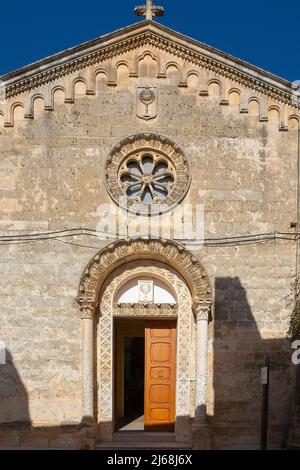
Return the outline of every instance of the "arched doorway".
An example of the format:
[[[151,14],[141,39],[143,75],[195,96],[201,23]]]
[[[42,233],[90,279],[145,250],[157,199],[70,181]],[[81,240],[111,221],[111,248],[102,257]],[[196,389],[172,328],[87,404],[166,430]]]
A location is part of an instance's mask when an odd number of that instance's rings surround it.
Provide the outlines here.
[[[140,239],[119,241],[102,250],[89,264],[81,280],[78,302],[81,307],[83,326],[83,417],[96,419],[99,424],[101,440],[112,441],[116,427],[115,350],[114,340],[115,322],[119,319],[134,321],[141,320],[145,322],[156,321],[153,329],[164,330],[163,323],[156,323],[169,320],[168,329],[170,333],[173,328],[174,360],[173,364],[174,372],[174,415],[176,440],[181,442],[190,440],[191,434],[191,417],[204,424],[205,416],[207,353],[207,327],[211,302],[211,291],[208,276],[197,258],[180,245],[172,241],[156,239],[150,239]],[[137,286],[144,281],[152,282],[153,294],[152,301],[136,301],[138,293],[134,288],[134,282]],[[168,298],[168,302],[156,301],[159,293]],[[98,372],[94,378],[94,365]],[[168,413],[160,408],[160,414]],[[96,331],[96,345],[94,341]]]
[[[120,432],[133,431],[164,432],[174,432],[175,420],[176,388],[177,317],[178,307],[176,292],[166,279],[162,279],[164,273],[157,264],[149,266],[149,262],[141,262],[137,268],[136,263],[129,263],[125,269],[127,279],[116,292],[113,300],[114,360],[114,418],[115,430]]]

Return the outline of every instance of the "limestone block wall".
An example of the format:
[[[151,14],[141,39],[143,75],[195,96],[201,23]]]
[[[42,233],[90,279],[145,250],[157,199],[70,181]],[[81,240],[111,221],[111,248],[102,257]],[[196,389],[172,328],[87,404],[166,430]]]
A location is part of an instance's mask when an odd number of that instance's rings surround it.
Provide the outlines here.
[[[112,202],[105,188],[105,161],[112,147],[125,136],[142,132],[155,132],[165,135],[181,146],[190,162],[192,173],[191,185],[183,203],[204,204],[205,235],[208,239],[262,233],[291,232],[290,223],[297,221],[297,167],[298,143],[297,118],[288,131],[280,130],[280,116],[269,100],[269,121],[260,118],[257,105],[249,106],[248,113],[241,113],[239,91],[229,93],[227,103],[220,105],[218,82],[210,82],[205,90],[196,81],[197,74],[189,74],[185,86],[179,86],[176,64],[168,64],[171,72],[165,79],[154,78],[149,71],[143,76],[129,78],[125,64],[116,77],[116,87],[99,80],[95,85],[94,94],[88,92],[83,80],[74,85],[74,97],[66,102],[63,88],[54,90],[48,110],[38,98],[34,104],[34,120],[14,109],[14,126],[0,127],[0,234],[42,232],[82,227],[95,229],[99,218],[98,205]],[[270,243],[198,247],[194,250],[209,273],[215,296],[214,320],[210,325],[208,419],[214,432],[214,448],[258,447],[261,403],[260,369],[267,351],[271,356],[270,444],[276,448],[285,442],[288,428],[291,386],[290,345],[285,339],[290,316],[284,301],[295,273],[296,247],[291,240]],[[104,244],[100,239],[84,236],[0,246],[1,323],[0,338],[7,345],[8,365],[1,366],[0,423],[29,421],[36,426],[77,424],[81,418],[81,331],[79,309],[76,298],[80,277],[87,263]],[[158,87],[158,112],[156,118],[147,122],[136,116],[136,86],[145,84]]]

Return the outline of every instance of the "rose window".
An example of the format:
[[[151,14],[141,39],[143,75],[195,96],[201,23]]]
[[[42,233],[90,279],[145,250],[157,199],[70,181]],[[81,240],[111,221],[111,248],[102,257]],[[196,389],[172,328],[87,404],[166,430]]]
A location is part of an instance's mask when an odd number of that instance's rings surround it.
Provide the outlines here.
[[[156,153],[147,153],[134,156],[130,156],[122,165],[119,172],[119,177],[121,185],[129,198],[134,200],[137,203],[142,203],[148,205],[158,203],[167,197],[170,193],[175,183],[176,177],[176,173],[174,167],[167,159]]]
[[[162,213],[176,206],[183,198],[189,189],[190,179],[189,165],[181,149],[166,137],[155,134],[140,134],[128,137],[115,146],[110,154],[106,164],[106,187],[114,201],[128,211],[141,215],[150,215]]]

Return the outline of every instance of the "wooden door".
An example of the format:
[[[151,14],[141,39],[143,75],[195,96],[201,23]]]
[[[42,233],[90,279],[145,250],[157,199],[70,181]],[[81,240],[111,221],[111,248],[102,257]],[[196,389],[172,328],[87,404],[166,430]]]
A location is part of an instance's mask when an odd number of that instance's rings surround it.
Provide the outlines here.
[[[145,335],[145,412],[144,423],[145,431],[174,431],[175,421],[175,394],[176,372],[176,321],[166,321],[160,320],[146,322]]]

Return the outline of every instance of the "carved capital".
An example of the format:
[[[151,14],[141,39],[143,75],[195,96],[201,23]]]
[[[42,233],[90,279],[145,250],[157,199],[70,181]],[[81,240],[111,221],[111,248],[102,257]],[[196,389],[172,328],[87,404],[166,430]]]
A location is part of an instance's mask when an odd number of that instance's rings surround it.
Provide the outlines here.
[[[84,303],[86,304],[80,304],[80,311],[81,319],[93,319],[95,315],[96,311],[96,306],[93,304],[88,304]]]
[[[198,301],[194,303],[193,307],[193,311],[196,321],[204,320],[209,321],[210,317],[211,309],[211,302],[202,302]]]

